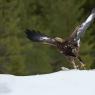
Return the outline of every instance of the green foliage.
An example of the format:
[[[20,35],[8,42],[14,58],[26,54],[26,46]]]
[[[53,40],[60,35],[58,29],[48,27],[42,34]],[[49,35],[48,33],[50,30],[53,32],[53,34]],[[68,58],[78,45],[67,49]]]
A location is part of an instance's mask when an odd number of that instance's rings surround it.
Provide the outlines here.
[[[65,38],[70,35],[70,34],[74,29],[74,28],[82,22],[83,19],[87,17],[86,14],[88,14],[90,10],[87,8],[90,8],[95,2],[94,0],[88,0],[90,1],[84,0],[77,0],[79,1],[73,0],[25,0],[0,0],[0,72],[3,73],[8,73],[18,75],[24,75],[35,74],[48,73],[53,72],[59,70],[61,66],[64,66],[72,68],[72,66],[65,60],[63,55],[59,54],[56,49],[46,45],[46,46],[36,43],[34,43],[28,40],[25,35],[24,32],[26,28],[38,30],[48,35],[53,36],[57,36]],[[88,30],[83,41],[81,49],[81,54],[87,66],[88,69],[93,68],[95,68],[94,61],[95,63],[95,53],[93,56],[92,51],[95,47],[95,41],[94,43],[95,37],[95,33],[93,33],[94,29],[95,31],[94,24],[93,27]]]

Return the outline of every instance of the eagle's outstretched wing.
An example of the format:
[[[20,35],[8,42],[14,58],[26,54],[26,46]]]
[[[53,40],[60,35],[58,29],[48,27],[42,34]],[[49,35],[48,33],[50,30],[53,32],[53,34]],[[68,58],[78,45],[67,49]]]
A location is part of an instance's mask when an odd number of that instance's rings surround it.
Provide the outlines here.
[[[86,30],[91,24],[93,21],[95,17],[95,8],[94,8],[89,16],[86,20],[86,21],[83,22],[80,26],[76,27],[75,31],[71,34],[70,39],[72,39],[77,42],[80,42],[80,39],[84,34]]]
[[[25,32],[27,36],[27,38],[31,40],[31,41],[38,42],[43,42],[45,44],[55,45],[55,44],[59,39],[60,41],[60,43],[62,39],[57,37],[54,38],[50,37],[46,36],[48,35],[43,34],[38,31],[32,30],[27,29]]]

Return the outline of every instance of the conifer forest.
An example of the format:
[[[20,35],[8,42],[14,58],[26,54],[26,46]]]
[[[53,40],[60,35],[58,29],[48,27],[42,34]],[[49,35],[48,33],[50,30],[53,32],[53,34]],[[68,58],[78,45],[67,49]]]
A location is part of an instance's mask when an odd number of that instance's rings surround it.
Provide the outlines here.
[[[32,42],[26,38],[25,31],[27,29],[34,29],[52,37],[56,37],[56,36],[64,38],[68,37],[74,30],[76,26],[80,25],[89,15],[92,9],[95,8],[95,0],[0,0],[0,73],[3,74],[25,75],[38,74],[42,74],[54,72],[59,71],[61,67],[66,67],[72,69],[73,69],[71,64],[65,59],[64,55],[60,54],[56,49],[51,46]],[[88,70],[91,69],[95,69],[95,20],[92,25],[87,29],[84,36],[81,40],[80,54],[82,58],[85,63]]]

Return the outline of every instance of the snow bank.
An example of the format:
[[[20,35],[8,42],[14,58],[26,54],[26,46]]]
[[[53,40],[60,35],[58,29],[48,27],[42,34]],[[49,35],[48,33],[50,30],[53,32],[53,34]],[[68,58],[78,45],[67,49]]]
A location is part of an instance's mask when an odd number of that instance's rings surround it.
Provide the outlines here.
[[[67,71],[62,71],[50,74],[39,75],[29,76],[19,76],[7,75],[1,74],[0,77],[0,95],[95,95],[95,71],[93,70],[94,71],[90,71],[82,70],[84,71],[74,70],[71,70]]]

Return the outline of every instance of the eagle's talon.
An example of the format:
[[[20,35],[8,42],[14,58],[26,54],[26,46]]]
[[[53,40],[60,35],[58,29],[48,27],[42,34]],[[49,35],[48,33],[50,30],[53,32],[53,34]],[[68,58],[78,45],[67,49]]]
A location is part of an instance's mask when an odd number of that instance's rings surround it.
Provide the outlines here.
[[[84,70],[86,69],[86,65],[85,64],[81,64],[81,69],[85,69]]]
[[[75,64],[74,69],[79,69],[79,67],[80,66],[76,65]]]

